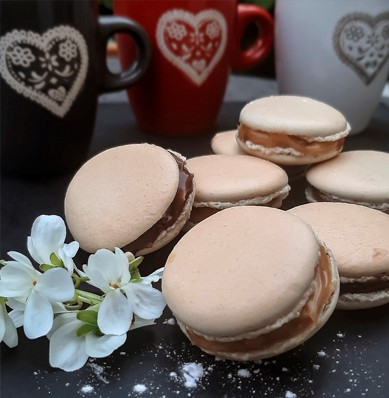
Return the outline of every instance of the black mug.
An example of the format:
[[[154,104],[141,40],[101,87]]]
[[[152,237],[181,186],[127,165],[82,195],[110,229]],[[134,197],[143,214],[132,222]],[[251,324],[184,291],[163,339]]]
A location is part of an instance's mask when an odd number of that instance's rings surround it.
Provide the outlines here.
[[[141,26],[130,19],[118,17],[98,17],[98,0],[32,0],[26,1],[0,0],[0,36],[1,168],[2,172],[10,174],[57,174],[74,170],[85,160],[94,127],[98,94],[125,88],[137,81],[144,73],[149,63],[151,51],[150,40]],[[137,57],[129,69],[118,74],[110,73],[106,63],[106,48],[108,38],[118,32],[129,34],[137,45]]]

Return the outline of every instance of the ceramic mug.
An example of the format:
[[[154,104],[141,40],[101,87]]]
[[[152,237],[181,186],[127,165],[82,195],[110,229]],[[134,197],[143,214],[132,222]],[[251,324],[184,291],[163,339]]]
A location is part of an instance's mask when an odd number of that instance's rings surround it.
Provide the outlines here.
[[[1,3],[0,44],[1,119],[1,172],[16,174],[55,174],[75,170],[86,158],[94,127],[98,95],[102,92],[125,88],[134,83],[146,70],[150,56],[150,44],[146,33],[140,25],[126,18],[98,16],[98,1],[59,0],[53,1],[32,0],[28,1],[5,1]],[[106,67],[106,48],[109,37],[118,32],[124,32],[136,42],[137,56],[127,70],[119,74],[112,74]]]
[[[215,121],[222,102],[230,69],[242,69],[250,67],[265,58],[272,46],[273,38],[273,26],[272,17],[262,8],[248,4],[237,4],[237,0],[207,0],[201,1],[179,0],[114,0],[114,14],[130,17],[142,25],[148,33],[152,42],[153,51],[149,69],[139,82],[128,90],[129,98],[138,123],[143,130],[166,135],[182,135],[199,133],[211,129]],[[245,29],[249,23],[256,23],[261,31],[253,46],[243,52],[240,48],[240,42]],[[124,68],[128,67],[134,56],[131,40],[119,36],[118,41],[121,61]]]
[[[356,134],[366,128],[373,113],[380,100],[383,88],[389,72],[389,4],[387,0],[342,0],[309,0],[277,0],[275,17],[276,25],[276,69],[280,94],[291,94],[311,97],[332,105],[343,113],[351,125],[351,134]]]

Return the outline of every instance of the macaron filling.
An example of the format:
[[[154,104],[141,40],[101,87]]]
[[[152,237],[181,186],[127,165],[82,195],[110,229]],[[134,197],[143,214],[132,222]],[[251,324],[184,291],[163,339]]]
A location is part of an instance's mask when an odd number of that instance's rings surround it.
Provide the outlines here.
[[[309,184],[307,185],[306,192],[306,196],[309,202],[339,202],[355,204],[361,205],[372,208],[372,209],[379,210],[389,215],[389,203],[369,202],[360,202],[356,200],[353,200],[345,198],[341,198],[338,196],[327,193],[320,190],[316,188]]]
[[[389,274],[382,274],[378,276],[366,277],[358,279],[351,279],[342,277],[340,287],[340,295],[345,294],[356,294],[375,293],[389,289]]]
[[[200,207],[195,201],[193,206],[189,221],[195,224],[200,222],[214,214],[226,208],[238,205],[240,204],[238,202],[234,204],[229,203],[224,205],[218,202],[218,207],[213,207],[211,202],[209,206],[204,206],[202,203]],[[268,201],[260,204],[269,207],[273,207],[277,208],[281,206],[282,200],[286,198],[291,187],[287,186],[288,188],[281,191],[274,197]]]
[[[176,161],[179,169],[179,182],[177,192],[173,201],[160,219],[153,226],[134,241],[122,248],[125,251],[129,251],[136,253],[142,249],[150,248],[166,230],[174,226],[182,214],[191,195],[194,189],[193,178],[193,174],[191,174],[187,167],[186,161],[171,152],[170,152]]]
[[[315,328],[319,322],[321,316],[331,301],[332,296],[335,292],[337,288],[333,281],[332,268],[331,260],[323,246],[320,246],[320,258],[315,270],[315,274],[314,279],[311,285],[311,292],[300,310],[296,311],[296,316],[279,327],[263,333],[261,329],[250,338],[235,336],[227,341],[221,338],[205,336],[181,323],[181,326],[185,328],[186,333],[192,342],[210,353],[236,353],[240,352],[244,353],[270,349],[298,336]]]
[[[289,155],[297,157],[308,156],[317,156],[331,152],[339,152],[343,149],[344,139],[348,132],[344,134],[336,134],[325,137],[312,137],[292,135],[279,132],[275,133],[270,133],[263,131],[253,129],[241,123],[238,130],[237,140],[240,145],[256,146],[265,152]]]

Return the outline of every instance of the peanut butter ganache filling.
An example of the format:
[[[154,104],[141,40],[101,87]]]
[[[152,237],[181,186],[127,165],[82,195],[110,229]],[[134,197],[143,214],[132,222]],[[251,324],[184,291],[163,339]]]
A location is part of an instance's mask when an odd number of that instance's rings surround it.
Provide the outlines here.
[[[122,248],[125,251],[130,251],[135,253],[142,249],[150,248],[162,233],[176,224],[179,218],[183,213],[188,200],[193,191],[193,174],[190,173],[186,165],[186,161],[180,158],[173,153],[171,153],[177,163],[179,170],[179,182],[177,192],[173,201],[163,215],[160,220],[156,223],[148,230],[140,236],[134,241]]]
[[[324,140],[316,140],[313,138],[303,136],[289,135],[281,132],[273,133],[269,133],[262,131],[252,129],[241,123],[238,130],[238,138],[242,143],[246,143],[248,141],[255,145],[262,146],[270,150],[273,148],[279,148],[287,150],[294,149],[293,157],[300,153],[300,156],[304,156],[308,155],[313,156],[319,155],[333,151],[341,151],[344,143],[344,137],[334,140],[322,141]]]
[[[202,335],[188,327],[184,326],[188,336],[192,342],[206,351],[213,353],[246,353],[270,349],[312,330],[316,327],[324,310],[329,303],[336,289],[336,285],[333,283],[331,262],[324,248],[320,246],[320,258],[315,270],[315,274],[313,282],[314,288],[301,310],[297,313],[295,317],[278,328],[258,335],[252,338],[245,338],[239,339],[239,335],[235,341],[218,341],[216,337],[209,340]]]

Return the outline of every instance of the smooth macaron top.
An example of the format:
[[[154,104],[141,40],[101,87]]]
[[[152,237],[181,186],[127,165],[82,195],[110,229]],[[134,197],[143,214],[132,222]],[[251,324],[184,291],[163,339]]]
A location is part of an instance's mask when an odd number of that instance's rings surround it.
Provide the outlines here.
[[[244,206],[226,209],[221,211],[195,226],[177,243],[167,260],[162,285],[162,289],[167,303],[173,312],[184,324],[200,333],[217,337],[229,337],[260,329],[273,324],[282,317],[290,313],[301,301],[312,283],[319,257],[319,245],[310,227],[296,217],[281,210],[266,207]]]
[[[357,205],[341,203],[320,202],[302,205],[288,210],[293,214],[299,217],[310,225],[318,236],[328,247],[332,251],[341,277],[358,278],[365,276],[376,276],[380,274],[389,272],[389,216],[380,211]]]
[[[144,144],[135,144],[117,147],[104,151],[85,163],[75,175],[68,188],[65,200],[65,215],[70,230],[73,236],[84,250],[93,252],[100,248],[112,249],[116,247],[122,247],[133,241],[145,232],[159,220],[172,202],[177,192],[179,180],[179,169],[173,156],[163,148],[154,145]]]
[[[236,132],[238,131],[234,130],[227,131],[218,133],[212,138],[211,142],[211,146],[214,153],[217,154],[232,155],[245,154],[245,152],[241,150],[236,140]]]
[[[285,187],[288,183],[288,177],[284,170],[278,166],[268,161],[253,157],[244,155],[207,155],[188,159],[188,165],[191,171],[194,175],[196,186],[196,191],[195,202],[235,202],[244,199],[249,199],[261,196],[265,196],[278,191]]]
[[[307,173],[306,178],[311,185],[323,192],[332,194],[341,198],[345,198],[361,202],[365,201],[369,202],[373,201],[389,203],[389,153],[367,150],[343,152],[337,157],[311,167]]]
[[[249,128],[271,133],[278,133],[301,136],[314,137],[324,137],[342,133],[346,134],[349,128],[346,119],[339,111],[324,103],[306,97],[290,96],[273,96],[259,99],[248,103],[242,110],[240,116],[240,122]]]

